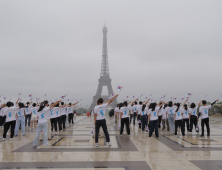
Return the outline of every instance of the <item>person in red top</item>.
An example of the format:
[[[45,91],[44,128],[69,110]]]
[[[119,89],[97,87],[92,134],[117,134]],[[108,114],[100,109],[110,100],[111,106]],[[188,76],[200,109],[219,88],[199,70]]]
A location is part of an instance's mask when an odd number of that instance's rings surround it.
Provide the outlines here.
[[[88,110],[87,115],[88,118],[90,114]]]

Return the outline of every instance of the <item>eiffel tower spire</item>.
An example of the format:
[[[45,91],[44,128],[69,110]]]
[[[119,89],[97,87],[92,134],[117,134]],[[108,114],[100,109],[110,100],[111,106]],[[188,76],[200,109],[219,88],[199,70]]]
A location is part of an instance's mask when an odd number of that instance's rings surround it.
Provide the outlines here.
[[[104,26],[102,31],[103,33],[103,43],[102,56],[101,71],[101,72],[100,76],[109,77],[109,70],[108,59],[108,55],[107,40],[107,35],[108,31],[106,26]]]
[[[101,71],[100,76],[99,83],[96,94],[97,95],[93,96],[93,101],[89,109],[89,111],[93,110],[94,108],[97,104],[97,100],[102,97],[104,100],[104,102],[108,100],[109,96],[112,94],[114,94],[113,91],[111,83],[111,81],[109,73],[108,55],[107,39],[107,35],[108,31],[106,26],[104,26],[102,31],[103,33],[103,41],[102,56]],[[108,89],[108,96],[102,96],[102,92],[103,86],[106,86]],[[117,101],[115,98],[111,105],[113,108],[116,107],[117,103]]]

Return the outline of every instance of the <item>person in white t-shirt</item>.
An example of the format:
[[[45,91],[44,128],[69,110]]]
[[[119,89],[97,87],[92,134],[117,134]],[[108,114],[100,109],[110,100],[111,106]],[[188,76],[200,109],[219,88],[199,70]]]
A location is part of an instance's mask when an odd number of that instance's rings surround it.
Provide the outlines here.
[[[95,146],[98,147],[98,137],[100,126],[102,126],[102,128],[106,137],[106,142],[110,143],[109,144],[110,147],[111,145],[109,134],[107,130],[107,127],[105,117],[106,109],[118,95],[115,95],[114,97],[109,100],[109,101],[104,104],[103,105],[103,100],[102,98],[98,99],[97,104],[99,105],[95,106],[94,111],[95,130],[96,134],[95,135]]]
[[[4,114],[3,114],[5,109],[7,109],[7,106],[4,104],[1,105],[1,110],[0,110],[2,115],[1,126],[3,129],[5,121],[6,117]]]
[[[118,116],[118,125],[117,123],[118,127],[117,125],[117,130],[120,130],[121,126],[121,111],[120,111],[123,106],[123,103],[119,103],[119,107]]]
[[[190,130],[189,128],[190,126],[189,122],[190,120],[189,119],[188,108],[187,104],[184,103],[183,108],[181,111],[183,120],[182,119],[183,122],[182,127],[183,125],[184,132],[185,134],[185,123],[187,127],[187,132],[191,131]]]
[[[134,112],[133,109],[133,105],[135,104],[132,104],[130,108],[130,124],[131,124]]]
[[[71,126],[71,121],[73,125],[74,123],[73,119],[74,115],[73,110],[74,109],[76,104],[80,102],[77,102],[73,104],[71,103],[70,102],[67,108],[68,112],[68,116],[69,126]]]
[[[161,107],[163,107],[162,114],[162,123],[163,127],[162,125],[162,130],[165,130],[165,127],[167,123],[167,129],[169,129],[169,124],[167,120],[166,114],[166,110],[167,104],[163,104],[165,105]]]
[[[148,127],[148,116],[147,118],[148,112],[148,107],[147,109],[146,104],[144,104],[142,105],[141,116],[141,121],[142,131],[145,131],[145,128]],[[148,132],[147,130],[146,132]]]
[[[162,114],[163,110],[163,106],[161,107],[160,108],[158,112],[158,128],[161,128]]]
[[[4,110],[3,115],[6,116],[5,123],[4,122],[4,127],[3,140],[7,139],[6,138],[6,135],[9,129],[10,127],[11,129],[10,140],[12,140],[14,136],[15,127],[16,121],[16,110],[20,109],[19,108],[19,106],[13,106],[13,103],[9,101],[6,104],[6,108]],[[17,100],[15,105],[17,105],[17,104],[19,100],[19,99]]]
[[[135,102],[133,106],[134,115],[133,116],[133,124],[135,127],[135,121],[138,115],[137,114],[137,105],[138,107],[137,102]]]
[[[188,109],[190,117],[190,132],[192,132],[193,126],[194,125],[196,129],[198,123],[197,112],[198,106],[199,108],[201,101],[196,107],[195,103],[191,103],[190,109],[189,107]],[[187,99],[186,101],[188,101]],[[197,132],[199,132],[198,130]]]
[[[141,118],[142,106],[143,102],[141,101],[140,100],[139,105],[138,104],[136,109],[137,117],[139,128],[141,128]]]
[[[63,106],[59,109],[61,117],[61,124],[63,128],[64,131],[66,129],[65,125],[66,119],[66,112],[67,106],[68,105],[64,104],[64,102],[61,102],[61,106]]]
[[[142,128],[142,131],[145,131],[145,127],[147,124],[148,120],[147,116],[148,112],[148,108],[147,110],[146,106],[150,99],[149,99],[144,103],[146,104],[143,104],[141,109],[142,110],[138,109],[138,113],[140,116]]]
[[[33,142],[33,147],[36,148],[37,144],[37,142],[39,138],[41,131],[43,131],[44,139],[44,144],[45,146],[49,146],[48,139],[47,130],[48,132],[48,124],[47,120],[49,119],[50,115],[50,109],[51,109],[55,106],[60,102],[61,102],[61,100],[56,102],[55,103],[48,107],[47,108],[44,102],[41,103],[37,112],[38,124],[36,132],[36,134],[35,138]]]
[[[182,124],[182,112],[183,106],[180,106],[180,103],[178,103],[177,102],[176,107],[173,111],[174,115],[175,127],[175,131],[174,135],[177,135],[177,130],[179,125],[181,128],[181,132],[183,136],[185,136],[184,131]]]
[[[15,130],[15,136],[19,135],[18,134],[20,125],[21,125],[22,131],[22,135],[25,136],[25,108],[24,103],[18,103],[19,107],[18,111],[17,109],[16,112],[17,118]]]
[[[219,99],[215,101],[214,102],[207,106],[206,104],[207,104],[206,100],[203,100],[201,101],[202,103],[204,105],[199,108],[199,112],[198,119],[201,113],[201,122],[202,132],[200,137],[204,137],[204,124],[206,125],[207,131],[207,135],[209,138],[210,134],[209,119],[209,113],[208,115],[209,110],[211,107],[213,105],[217,102],[219,101]]]
[[[166,129],[169,131],[170,129],[170,133],[174,133],[175,129],[174,118],[173,110],[175,109],[175,104],[174,106],[172,101],[170,101],[166,104],[168,105],[166,109],[166,116],[168,120],[169,125],[169,129]]]
[[[0,107],[0,129],[2,127],[3,123],[3,115],[2,117],[3,109],[2,110],[3,106],[2,104]]]
[[[37,120],[37,114],[36,114],[39,107],[36,103],[33,103],[31,110],[32,114],[31,112],[32,117],[31,115],[31,119],[30,132],[33,126],[34,123],[34,128],[32,129],[36,130]]]
[[[54,109],[51,109],[50,116],[50,117],[52,121],[52,125],[51,130],[52,132],[55,128],[55,135],[57,135],[57,130],[58,128],[60,131],[61,125],[59,122],[60,115],[59,108],[64,107],[61,105],[60,107],[59,102],[57,105],[52,108]],[[57,123],[59,127],[57,128]]]
[[[116,124],[118,123],[118,116],[119,108],[119,104],[117,104],[117,106],[114,110],[115,125]]]
[[[156,103],[152,103],[151,106],[152,110],[151,108],[148,112],[148,121],[150,125],[149,137],[152,137],[152,135],[155,128],[155,133],[156,137],[159,137],[158,130],[158,112],[160,108],[164,102],[161,104],[160,105],[161,101],[160,101],[158,105]]]
[[[127,101],[124,101],[123,103],[123,107],[120,108],[120,115],[121,123],[120,136],[122,136],[124,125],[125,124],[126,124],[127,134],[130,136],[129,120],[129,113],[131,105],[129,104],[132,102],[127,103]],[[134,102],[133,100],[133,103],[137,100],[137,98]]]
[[[25,119],[25,126],[27,126],[27,120],[28,122],[28,127],[30,127],[31,119],[32,113],[31,115],[32,111],[31,108],[32,108],[31,104],[33,103],[31,102],[32,103],[28,102],[26,103],[25,116],[26,114]]]

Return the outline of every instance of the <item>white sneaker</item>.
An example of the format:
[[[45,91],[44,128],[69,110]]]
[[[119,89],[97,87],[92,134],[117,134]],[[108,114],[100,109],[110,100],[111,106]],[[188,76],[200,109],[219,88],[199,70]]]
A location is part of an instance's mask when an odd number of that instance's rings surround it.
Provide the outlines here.
[[[98,143],[95,143],[95,146],[98,147],[99,146]]]
[[[45,144],[47,145],[44,144],[45,147],[50,146],[50,144]]]
[[[7,138],[3,138],[3,142],[5,139]]]
[[[111,142],[109,142],[109,146],[112,146]]]
[[[10,141],[14,140],[12,139],[14,138],[10,138]]]

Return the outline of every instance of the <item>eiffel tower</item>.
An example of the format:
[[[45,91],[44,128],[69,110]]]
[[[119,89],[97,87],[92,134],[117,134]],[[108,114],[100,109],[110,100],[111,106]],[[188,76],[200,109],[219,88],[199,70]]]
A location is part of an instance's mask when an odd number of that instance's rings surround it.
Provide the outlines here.
[[[104,100],[104,102],[106,102],[111,94],[114,94],[113,91],[111,83],[111,81],[109,73],[108,57],[107,40],[107,33],[108,31],[106,26],[104,26],[102,31],[103,33],[103,46],[102,55],[101,72],[100,77],[98,81],[99,81],[99,83],[96,94],[97,95],[93,96],[93,101],[89,109],[89,111],[94,110],[94,108],[97,104],[97,100],[100,98],[103,98]],[[103,86],[106,86],[108,89],[108,96],[102,96],[102,92]],[[116,99],[109,105],[114,108],[115,108],[117,104],[117,100]]]

